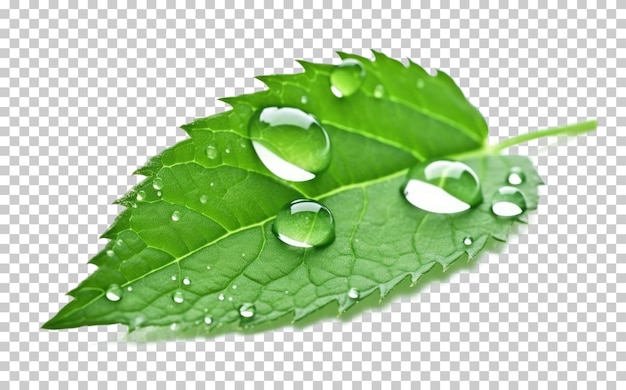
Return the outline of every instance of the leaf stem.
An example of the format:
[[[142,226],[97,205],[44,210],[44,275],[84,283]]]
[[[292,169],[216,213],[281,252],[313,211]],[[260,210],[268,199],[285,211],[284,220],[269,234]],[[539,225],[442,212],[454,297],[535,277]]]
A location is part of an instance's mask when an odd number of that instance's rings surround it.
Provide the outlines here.
[[[597,128],[597,120],[591,120],[584,122],[558,127],[541,130],[509,138],[493,146],[489,147],[489,151],[496,153],[516,145],[521,144],[536,139],[550,136],[565,135],[576,135],[592,131]]]

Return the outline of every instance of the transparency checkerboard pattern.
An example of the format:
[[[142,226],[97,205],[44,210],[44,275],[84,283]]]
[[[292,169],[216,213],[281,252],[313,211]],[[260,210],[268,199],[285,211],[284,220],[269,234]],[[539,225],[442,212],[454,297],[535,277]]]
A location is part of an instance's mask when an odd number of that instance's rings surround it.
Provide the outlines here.
[[[518,10],[519,2],[484,1],[469,2],[449,1],[335,1],[136,2],[30,1],[0,1],[0,258],[0,341],[0,388],[176,388],[253,388],[318,389],[441,388],[626,389],[626,225],[626,136],[626,4],[622,1],[533,1]],[[531,156],[545,182],[538,211],[499,254],[487,254],[471,268],[382,303],[380,307],[343,320],[331,318],[303,328],[291,327],[254,334],[232,334],[210,339],[137,344],[120,341],[121,325],[46,332],[39,327],[70,300],[64,294],[94,270],[86,263],[105,243],[98,239],[121,209],[110,204],[140,179],[130,174],[151,156],[185,138],[178,125],[227,109],[218,99],[264,88],[254,75],[299,72],[295,59],[337,63],[336,49],[368,55],[371,47],[396,58],[411,58],[428,69],[446,69],[489,120],[492,141],[534,129],[598,118],[598,132],[554,144],[550,139],[516,147],[511,152]]]

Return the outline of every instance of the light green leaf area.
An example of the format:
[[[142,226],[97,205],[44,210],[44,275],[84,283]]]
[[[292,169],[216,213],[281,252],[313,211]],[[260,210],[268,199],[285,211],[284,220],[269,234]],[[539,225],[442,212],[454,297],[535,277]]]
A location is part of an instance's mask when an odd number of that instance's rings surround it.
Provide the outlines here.
[[[406,66],[377,52],[373,61],[341,53],[342,57],[359,59],[366,73],[360,89],[350,96],[339,98],[331,93],[330,75],[336,66],[302,62],[305,73],[262,77],[269,90],[227,99],[233,109],[183,126],[190,138],[161,153],[137,172],[147,177],[118,202],[127,207],[103,236],[111,241],[90,261],[99,268],[69,294],[74,299],[43,327],[53,329],[120,323],[132,330],[156,327],[174,335],[190,331],[203,334],[225,325],[251,326],[287,318],[298,320],[327,305],[336,303],[341,313],[373,293],[385,296],[406,277],[415,281],[436,265],[448,268],[459,259],[478,256],[489,239],[505,240],[511,227],[521,218],[500,218],[491,212],[491,199],[504,184],[512,166],[520,168],[526,179],[517,187],[523,192],[529,210],[537,205],[537,187],[541,181],[527,158],[484,153],[487,130],[486,122],[449,77],[440,71],[433,77],[412,62]],[[248,121],[258,109],[274,106],[298,108],[315,116],[327,131],[331,146],[330,166],[309,182],[293,183],[277,178],[260,161],[248,137]],[[408,170],[419,161],[472,152],[474,156],[461,160],[475,170],[482,184],[483,203],[465,212],[453,214],[428,213],[413,206],[401,194]],[[315,199],[330,209],[335,221],[336,240],[322,248],[296,248],[281,242],[271,230],[277,212],[294,199]]]

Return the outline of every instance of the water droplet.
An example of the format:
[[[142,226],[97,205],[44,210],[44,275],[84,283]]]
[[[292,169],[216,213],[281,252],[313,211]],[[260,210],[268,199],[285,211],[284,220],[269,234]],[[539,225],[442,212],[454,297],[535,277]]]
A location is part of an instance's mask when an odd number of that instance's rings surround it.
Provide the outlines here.
[[[289,294],[289,291],[287,290],[284,291],[285,294]]]
[[[491,209],[494,214],[503,217],[513,217],[522,214],[526,209],[526,201],[522,192],[514,187],[506,186],[500,188],[494,195],[492,199],[492,205]]]
[[[178,291],[176,291],[172,296],[172,298],[175,303],[179,303],[179,304],[184,302],[184,298],[182,292]]]
[[[177,276],[176,275],[172,275],[171,280],[173,281],[177,280]]]
[[[110,301],[116,302],[120,300],[122,298],[123,292],[119,285],[115,284],[112,284],[108,289],[105,294],[106,298]]]
[[[207,146],[206,151],[206,156],[211,160],[213,160],[217,158],[219,154],[219,152],[215,145],[211,144]]]
[[[213,321],[211,316],[207,315],[204,318],[204,322],[206,325],[210,325]]]
[[[247,149],[247,141],[242,139],[239,144],[241,148],[245,149],[246,147]]]
[[[303,95],[300,100],[301,104],[306,104],[308,102],[308,98],[307,97]]]
[[[206,195],[201,195],[199,199],[200,203],[202,204],[206,204],[208,200],[208,196]]]
[[[362,64],[357,59],[345,59],[339,65],[334,68],[330,75],[331,89],[332,93],[338,98],[347,97],[355,93],[360,87],[365,79],[366,73]]]
[[[183,284],[186,285],[190,285],[191,283],[190,279],[187,277],[185,277],[182,281]]]
[[[138,328],[145,322],[146,318],[142,315],[138,315],[133,319],[132,324],[132,325],[134,328]]]
[[[507,182],[511,185],[518,185],[522,184],[525,180],[525,175],[521,168],[517,167],[512,167],[514,168],[511,168],[510,172],[507,178]]]
[[[157,178],[154,178],[152,185],[155,190],[159,190],[163,189],[163,179],[159,177],[155,177]]]
[[[174,211],[171,216],[172,221],[176,222],[180,220],[180,212],[178,211]]]
[[[383,85],[380,84],[376,86],[373,92],[373,96],[376,98],[382,98],[384,95],[385,90]]]
[[[318,247],[330,244],[335,238],[335,228],[333,218],[330,210],[316,201],[305,199],[294,200],[279,211],[274,222],[272,229],[274,233],[281,241],[292,246],[304,248]]]
[[[463,241],[464,245],[468,246],[472,245],[473,241],[473,238],[469,236],[468,236],[466,237],[465,237]]]
[[[136,199],[137,201],[141,201],[145,199],[146,197],[146,192],[144,191],[139,191],[136,195]]]
[[[210,264],[209,266],[208,264],[206,267],[207,270],[210,270],[211,268]]]
[[[132,208],[137,208],[137,204],[135,203],[133,203],[132,206]]]
[[[223,301],[225,299],[224,294],[219,294],[218,299],[218,300]]]
[[[229,299],[227,300],[232,302],[233,301],[233,297],[231,296],[230,296],[227,298]]]
[[[227,154],[229,154],[231,152],[230,148],[227,148],[223,151]]]
[[[118,239],[116,242],[116,243],[118,246],[122,246],[124,243],[122,239]]]
[[[132,286],[128,286],[127,289],[127,291],[132,292],[133,291],[133,287]]]
[[[161,191],[157,191],[157,196],[160,197],[162,196],[162,192]]]
[[[417,79],[416,85],[418,89],[424,88],[425,84],[424,80],[420,78],[421,79]]]
[[[250,120],[248,128],[253,147],[258,157],[271,172],[285,180],[299,182],[311,180],[328,167],[331,161],[330,142],[327,132],[315,117],[299,109],[287,107],[268,107],[256,112]]]
[[[230,288],[234,289],[232,290],[237,289],[238,286],[236,285],[232,285],[232,287]]]
[[[215,183],[214,182],[210,182],[210,187],[214,187],[215,185]]]
[[[355,288],[351,288],[348,292],[348,297],[352,299],[357,299],[360,297],[360,293],[358,289]]]
[[[107,256],[112,257],[116,256],[115,255],[115,252],[112,250],[110,249],[106,251]]]
[[[410,170],[407,176],[407,182],[403,190],[405,198],[414,206],[429,212],[445,214],[462,212],[481,203],[483,199],[480,183],[478,177],[471,167],[459,162],[440,160],[438,161],[420,163]]]
[[[172,323],[170,326],[170,330],[175,331],[177,331],[179,329],[179,325],[176,323]]]
[[[249,318],[253,317],[255,314],[255,306],[249,303],[246,303],[239,307],[239,312],[242,317]]]

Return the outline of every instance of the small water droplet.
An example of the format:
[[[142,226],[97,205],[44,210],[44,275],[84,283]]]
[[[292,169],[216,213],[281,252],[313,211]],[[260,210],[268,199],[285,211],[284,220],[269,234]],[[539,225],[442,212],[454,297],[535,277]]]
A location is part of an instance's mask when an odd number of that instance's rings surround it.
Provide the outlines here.
[[[209,265],[207,265],[206,268],[207,270],[211,270],[211,266]]]
[[[333,69],[330,76],[331,87],[331,91],[337,98],[347,97],[355,93],[362,85],[366,75],[366,72],[361,62],[355,59],[346,59]]]
[[[134,328],[138,328],[145,322],[146,318],[142,315],[138,315],[133,319],[132,324],[132,325]]]
[[[146,197],[146,192],[144,191],[139,191],[136,195],[136,199],[137,201],[141,201],[145,199]]]
[[[132,208],[137,208],[137,204],[135,203],[133,203],[132,206]]]
[[[118,246],[122,246],[124,243],[122,239],[118,239],[116,242],[116,243]]]
[[[219,152],[215,145],[211,144],[207,146],[206,151],[206,155],[210,160],[214,160],[215,159],[219,156]]]
[[[115,284],[112,284],[107,290],[105,295],[106,297],[109,301],[117,302],[118,301],[122,298],[123,292],[119,285]]]
[[[157,191],[157,196],[160,197],[162,196],[162,192],[161,191]]]
[[[405,198],[414,206],[429,212],[445,214],[462,212],[481,203],[483,199],[480,183],[478,177],[472,168],[464,163],[440,160],[438,161],[420,163],[410,170],[407,176],[407,181],[403,190]]]
[[[219,294],[218,299],[218,300],[223,301],[225,299],[224,294]]]
[[[308,100],[307,96],[303,95],[300,100],[301,104],[307,104]]]
[[[187,277],[185,277],[182,281],[183,284],[186,285],[190,285],[191,283],[190,279]]]
[[[257,155],[266,168],[282,179],[295,182],[299,182],[311,180],[328,167],[331,161],[330,142],[327,132],[315,117],[299,109],[287,107],[268,107],[256,112],[250,120],[248,128],[253,147]]]
[[[210,187],[214,187],[215,185],[215,183],[214,182],[210,182]]]
[[[229,299],[227,300],[232,302],[233,301],[233,297],[231,296],[230,296],[227,298]]]
[[[284,291],[285,294],[289,294],[289,291],[287,290]]]
[[[418,89],[424,88],[425,84],[424,80],[420,78],[421,79],[417,79],[417,81],[416,85]]]
[[[227,154],[229,154],[231,152],[230,148],[227,148],[223,151]]]
[[[247,149],[247,141],[242,139],[239,144],[241,148],[245,149],[246,147]]]
[[[289,245],[304,248],[320,247],[329,244],[335,240],[335,227],[332,215],[329,209],[316,201],[305,199],[300,199],[292,202],[287,205],[279,211],[272,227],[273,232],[280,240]]]
[[[523,171],[518,167],[512,167],[510,171],[508,176],[507,179],[508,184],[517,186],[518,185],[522,184],[525,180],[525,175]]]
[[[180,220],[180,212],[178,211],[174,211],[171,216],[172,221],[176,222]]]
[[[176,275],[172,275],[171,278],[172,282],[173,281],[177,280],[177,276]]]
[[[159,190],[163,189],[163,179],[159,177],[155,177],[157,178],[154,178],[152,185],[155,190]]]
[[[206,195],[201,195],[199,199],[200,203],[202,204],[206,204],[208,200],[208,196]]]
[[[240,305],[239,311],[240,315],[245,318],[250,318],[254,316],[256,310],[254,305],[249,303],[244,303],[241,307]]]
[[[513,217],[522,214],[526,209],[526,201],[522,192],[514,187],[506,186],[500,188],[494,195],[492,198],[492,205],[491,209],[494,214],[501,217]]]
[[[183,293],[179,291],[176,291],[172,296],[173,301],[176,303],[183,303],[184,301]]]
[[[358,289],[355,288],[351,288],[348,292],[348,297],[352,299],[357,299],[360,297],[360,293]]]
[[[116,256],[115,255],[115,252],[112,250],[110,249],[106,251],[107,256],[112,257]]]
[[[213,321],[211,316],[207,315],[204,318],[204,322],[206,325],[210,325]]]
[[[127,289],[127,291],[132,292],[133,291],[133,287],[132,286],[128,286]]]
[[[373,92],[373,96],[376,98],[382,98],[384,95],[385,90],[383,85],[380,84],[376,86]]]
[[[232,290],[237,289],[237,285],[232,285],[232,287],[230,288],[234,289]]]
[[[468,236],[466,237],[465,237],[463,241],[464,245],[468,246],[472,245],[473,241],[472,237]]]
[[[170,330],[175,331],[177,331],[179,329],[179,325],[176,323],[172,323],[170,326]]]

